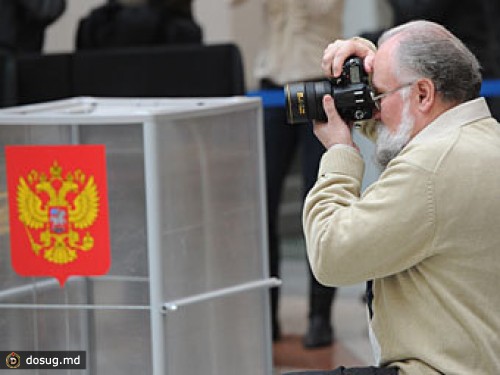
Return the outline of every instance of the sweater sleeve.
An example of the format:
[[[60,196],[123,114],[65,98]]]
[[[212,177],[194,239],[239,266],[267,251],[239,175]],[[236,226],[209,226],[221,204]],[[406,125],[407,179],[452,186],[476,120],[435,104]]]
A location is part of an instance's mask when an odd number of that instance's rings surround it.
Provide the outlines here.
[[[430,242],[434,228],[434,205],[432,176],[428,172],[404,162],[393,162],[379,179],[360,198],[360,189],[363,172],[363,160],[357,151],[344,148],[333,148],[323,155],[320,167],[318,181],[306,197],[303,215],[303,224],[309,261],[314,274],[320,283],[331,286],[353,284],[394,274],[411,267],[429,255]]]

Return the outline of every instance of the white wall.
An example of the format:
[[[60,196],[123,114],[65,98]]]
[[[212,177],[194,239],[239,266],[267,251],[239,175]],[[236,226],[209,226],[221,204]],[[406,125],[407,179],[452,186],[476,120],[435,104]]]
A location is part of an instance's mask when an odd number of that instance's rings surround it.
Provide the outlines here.
[[[214,43],[235,42],[240,48],[244,63],[248,89],[256,88],[256,84],[252,74],[254,61],[265,37],[265,27],[262,9],[262,4],[260,0],[249,0],[238,6],[231,6],[228,0],[194,0],[194,12],[197,20],[203,28],[205,43]],[[67,9],[61,18],[48,28],[44,52],[65,52],[74,50],[75,42],[75,37],[78,20],[89,13],[91,9],[106,2],[106,0],[67,0]],[[388,8],[384,0],[346,0],[344,35],[350,37],[362,31],[371,30],[388,23]]]
[[[74,50],[77,25],[79,19],[88,14],[91,9],[106,2],[105,0],[67,0],[67,7],[60,19],[59,19],[47,29],[44,51],[47,52],[66,52]]]

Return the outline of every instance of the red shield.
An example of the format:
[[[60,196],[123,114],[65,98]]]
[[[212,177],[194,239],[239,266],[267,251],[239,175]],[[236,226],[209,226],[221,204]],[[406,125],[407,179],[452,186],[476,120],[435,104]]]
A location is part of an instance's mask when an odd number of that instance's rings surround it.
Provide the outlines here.
[[[63,286],[68,277],[74,275],[82,276],[101,275],[108,272],[110,265],[110,246],[105,152],[104,145],[83,145],[79,146],[6,146],[7,179],[10,220],[10,233],[12,265],[16,272],[23,276],[55,276]]]

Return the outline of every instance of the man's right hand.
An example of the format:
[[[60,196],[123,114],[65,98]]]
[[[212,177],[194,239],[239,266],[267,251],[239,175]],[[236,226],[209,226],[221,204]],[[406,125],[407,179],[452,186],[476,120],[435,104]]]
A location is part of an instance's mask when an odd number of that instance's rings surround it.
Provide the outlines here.
[[[323,98],[323,106],[328,119],[326,122],[313,121],[313,131],[315,135],[327,150],[333,146],[338,144],[350,146],[358,149],[358,148],[353,141],[351,131],[351,126],[346,123],[340,116],[336,109],[332,96],[327,94]]]

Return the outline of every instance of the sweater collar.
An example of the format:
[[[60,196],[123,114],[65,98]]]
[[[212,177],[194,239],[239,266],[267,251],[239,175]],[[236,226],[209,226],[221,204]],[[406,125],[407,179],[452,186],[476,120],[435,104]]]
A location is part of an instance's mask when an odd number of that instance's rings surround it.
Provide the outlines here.
[[[435,138],[448,133],[468,124],[492,116],[484,98],[479,98],[462,103],[446,111],[438,117],[415,136],[410,143],[419,142],[417,143],[425,142],[426,140]]]

